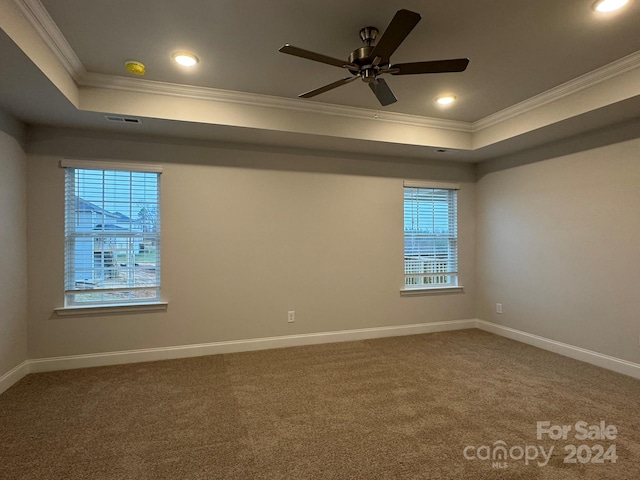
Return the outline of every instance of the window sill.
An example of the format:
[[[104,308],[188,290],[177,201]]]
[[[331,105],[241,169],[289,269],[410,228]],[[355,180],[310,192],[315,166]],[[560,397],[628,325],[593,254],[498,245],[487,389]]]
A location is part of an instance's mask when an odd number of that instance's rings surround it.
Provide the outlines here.
[[[54,308],[54,312],[59,316],[88,315],[101,315],[127,313],[137,313],[159,311],[166,311],[168,307],[168,302],[155,302],[151,303],[140,303],[122,304],[79,306]]]
[[[407,289],[400,289],[400,296],[412,296],[433,295],[440,294],[461,293],[465,290],[463,286],[443,286],[441,287],[415,288]]]

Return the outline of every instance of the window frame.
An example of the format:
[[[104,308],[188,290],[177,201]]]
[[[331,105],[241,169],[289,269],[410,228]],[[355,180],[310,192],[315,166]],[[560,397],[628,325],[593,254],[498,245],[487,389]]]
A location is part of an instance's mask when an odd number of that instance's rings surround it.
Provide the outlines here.
[[[460,277],[458,257],[459,248],[458,221],[459,216],[457,207],[460,184],[456,183],[410,180],[403,180],[403,256],[404,284],[400,291],[403,296],[436,294],[441,293],[456,293],[462,291],[464,287],[460,283]],[[453,235],[449,234],[438,237],[435,233],[431,234],[432,239],[447,238],[450,243],[452,238],[455,246],[454,260],[455,264],[455,271],[437,272],[423,272],[407,273],[407,240],[415,238],[415,234],[408,235],[405,224],[407,215],[407,189],[445,190],[450,191],[447,198],[447,213],[448,231],[450,227],[449,223],[453,220]],[[429,284],[421,283],[414,285],[408,283],[409,278],[420,276],[421,273],[426,273],[425,277],[446,276],[451,277],[450,281]],[[447,266],[451,259],[447,255]],[[429,238],[429,234],[422,235],[422,237]],[[453,195],[453,202],[449,197],[449,195]]]
[[[161,300],[161,225],[161,175],[164,167],[154,164],[139,164],[124,162],[111,162],[87,160],[75,160],[65,159],[60,162],[60,167],[65,169],[64,231],[64,307],[54,309],[58,315],[84,314],[101,312],[148,311],[166,309],[167,303]],[[144,228],[140,231],[134,231],[133,225],[139,222],[132,217],[128,219],[130,230],[118,231],[111,241],[119,242],[123,241],[128,242],[126,249],[128,255],[135,255],[136,251],[135,243],[152,236],[155,240],[154,278],[152,283],[140,288],[154,292],[152,297],[132,298],[131,292],[129,298],[117,299],[102,299],[91,301],[79,301],[74,297],[84,289],[72,288],[68,285],[76,285],[75,277],[78,265],[69,265],[75,252],[74,240],[83,236],[91,239],[94,244],[98,240],[106,241],[106,229],[94,232],[83,232],[79,237],[79,232],[74,229],[77,225],[76,214],[69,202],[70,197],[74,197],[74,205],[78,204],[78,197],[75,192],[69,193],[68,188],[68,176],[73,175],[78,169],[102,172],[115,172],[151,174],[157,174],[155,201],[151,203],[156,207],[156,232],[146,234]],[[134,284],[114,288],[119,291],[132,292],[140,287]],[[115,289],[98,288],[93,290],[87,288],[87,292],[106,293]],[[138,268],[138,264],[125,266],[134,274]],[[133,174],[127,181],[131,190],[133,187]],[[134,199],[128,198],[130,209],[134,206]],[[74,215],[72,219],[67,218],[71,211]],[[91,254],[95,258],[95,246]],[[104,212],[110,215],[114,212],[107,212],[105,207]],[[74,227],[69,231],[69,223]],[[96,267],[92,265],[92,274]],[[102,202],[106,203],[103,194]],[[71,281],[69,275],[74,276]]]

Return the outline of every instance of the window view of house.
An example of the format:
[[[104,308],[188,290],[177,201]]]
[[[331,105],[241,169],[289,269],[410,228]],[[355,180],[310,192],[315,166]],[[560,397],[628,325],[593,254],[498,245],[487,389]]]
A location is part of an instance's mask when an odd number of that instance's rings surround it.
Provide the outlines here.
[[[67,305],[92,304],[110,304],[153,301],[159,299],[160,279],[160,227],[159,204],[159,173],[77,168],[66,168],[65,208],[65,297]]]
[[[458,286],[457,246],[457,189],[411,187],[404,186],[404,242],[405,288],[424,288],[442,286]]]

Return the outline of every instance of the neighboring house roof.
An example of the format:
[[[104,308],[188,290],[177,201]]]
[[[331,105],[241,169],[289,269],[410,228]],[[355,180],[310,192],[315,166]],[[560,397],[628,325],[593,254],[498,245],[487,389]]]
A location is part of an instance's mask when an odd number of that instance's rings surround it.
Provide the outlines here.
[[[101,207],[78,196],[75,196],[76,206],[76,210],[80,212],[92,212],[97,213],[114,220],[119,223],[132,223],[131,219],[125,215],[119,212],[110,212]]]
[[[132,231],[128,228],[126,228],[113,224],[97,224],[93,229],[93,230],[104,231]]]
[[[77,212],[78,211],[88,212],[87,211],[99,213],[110,213],[105,210],[97,205],[86,200],[78,196],[74,196],[76,208]]]
[[[113,215],[119,219],[119,221],[124,222],[131,222],[131,218],[125,215],[120,212],[112,212],[112,216]]]

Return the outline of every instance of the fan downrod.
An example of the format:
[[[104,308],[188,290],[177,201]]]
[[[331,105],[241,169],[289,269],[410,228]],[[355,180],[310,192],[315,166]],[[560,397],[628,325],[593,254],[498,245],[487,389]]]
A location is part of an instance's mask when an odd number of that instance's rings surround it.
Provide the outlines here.
[[[369,27],[364,27],[360,30],[359,34],[361,39],[366,46],[371,46],[377,37],[379,32],[377,28],[372,26],[367,26]]]
[[[377,28],[372,26],[361,28],[359,35],[365,46],[359,48],[350,53],[348,60],[350,64],[360,66],[359,70],[350,69],[351,74],[360,76],[363,81],[368,83],[373,82],[378,74],[380,67],[375,61],[371,54],[374,49],[373,44],[379,32]]]

